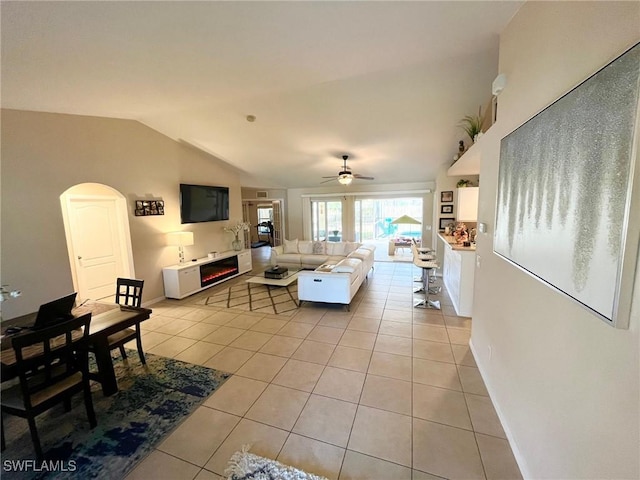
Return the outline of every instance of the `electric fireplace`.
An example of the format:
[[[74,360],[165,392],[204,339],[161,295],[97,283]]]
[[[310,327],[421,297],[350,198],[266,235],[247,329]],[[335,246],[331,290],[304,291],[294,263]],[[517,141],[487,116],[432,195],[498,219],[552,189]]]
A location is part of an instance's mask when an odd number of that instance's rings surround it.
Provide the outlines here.
[[[221,259],[217,261],[205,264],[200,266],[200,274],[201,286],[204,287],[220,281],[235,275],[239,272],[237,255],[232,256],[232,257]]]

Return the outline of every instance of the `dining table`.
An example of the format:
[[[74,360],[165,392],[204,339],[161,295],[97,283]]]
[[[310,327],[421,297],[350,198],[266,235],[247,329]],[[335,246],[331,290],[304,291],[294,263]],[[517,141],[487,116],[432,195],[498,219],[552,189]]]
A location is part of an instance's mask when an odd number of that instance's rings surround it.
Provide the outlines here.
[[[147,308],[126,306],[112,303],[93,302],[76,307],[72,311],[73,316],[77,317],[90,312],[91,316],[89,340],[92,345],[98,371],[90,373],[91,378],[101,383],[102,391],[105,396],[113,395],[118,391],[118,387],[109,346],[109,336],[127,328],[135,326],[139,329],[139,324],[150,317],[152,310]],[[11,338],[29,331],[35,320],[36,312],[2,322],[0,329],[2,335],[0,360],[1,364],[1,382],[17,377],[17,373],[15,352],[11,343]],[[14,331],[16,327],[20,330],[16,333],[8,334],[6,330]],[[82,332],[78,331],[78,338],[82,337]],[[37,351],[30,354],[38,354]]]

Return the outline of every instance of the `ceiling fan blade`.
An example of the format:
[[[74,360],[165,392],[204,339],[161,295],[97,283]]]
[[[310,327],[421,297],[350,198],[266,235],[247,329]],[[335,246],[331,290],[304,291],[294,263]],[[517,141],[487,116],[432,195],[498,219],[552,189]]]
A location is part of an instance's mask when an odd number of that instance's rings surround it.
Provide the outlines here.
[[[375,178],[376,177],[365,176],[357,174],[354,174],[353,176],[358,179],[363,180],[374,180]]]
[[[335,175],[333,176],[324,176],[320,178],[328,178],[335,179],[339,177]]]
[[[326,180],[319,183],[321,184],[327,183],[335,181],[337,177],[332,177],[328,180]],[[324,177],[322,178],[326,178],[328,177]]]

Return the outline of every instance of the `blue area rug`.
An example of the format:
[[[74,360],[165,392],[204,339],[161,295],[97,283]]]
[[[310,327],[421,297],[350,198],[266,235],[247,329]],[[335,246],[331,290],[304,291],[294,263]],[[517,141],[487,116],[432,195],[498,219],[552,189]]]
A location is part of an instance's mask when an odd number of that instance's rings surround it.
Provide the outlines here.
[[[2,479],[24,479],[63,478],[83,479],[92,478],[121,479],[167,435],[231,375],[208,368],[146,353],[147,366],[141,365],[136,350],[127,350],[128,359],[122,362],[118,353],[114,363],[119,389],[118,393],[110,397],[103,396],[99,383],[92,384],[94,406],[98,423],[97,427],[90,430],[81,393],[74,396],[71,411],[65,412],[62,404],[39,416],[36,420],[46,461],[42,463],[36,462],[31,438],[26,420],[4,414],[4,425],[7,448],[2,454]]]

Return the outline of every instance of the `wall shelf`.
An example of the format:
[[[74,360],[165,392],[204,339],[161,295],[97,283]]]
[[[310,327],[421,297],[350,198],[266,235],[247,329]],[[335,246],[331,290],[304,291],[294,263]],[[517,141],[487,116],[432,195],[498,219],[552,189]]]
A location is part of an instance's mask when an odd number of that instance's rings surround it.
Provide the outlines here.
[[[481,145],[483,136],[482,136],[448,169],[447,174],[449,176],[480,175]]]

